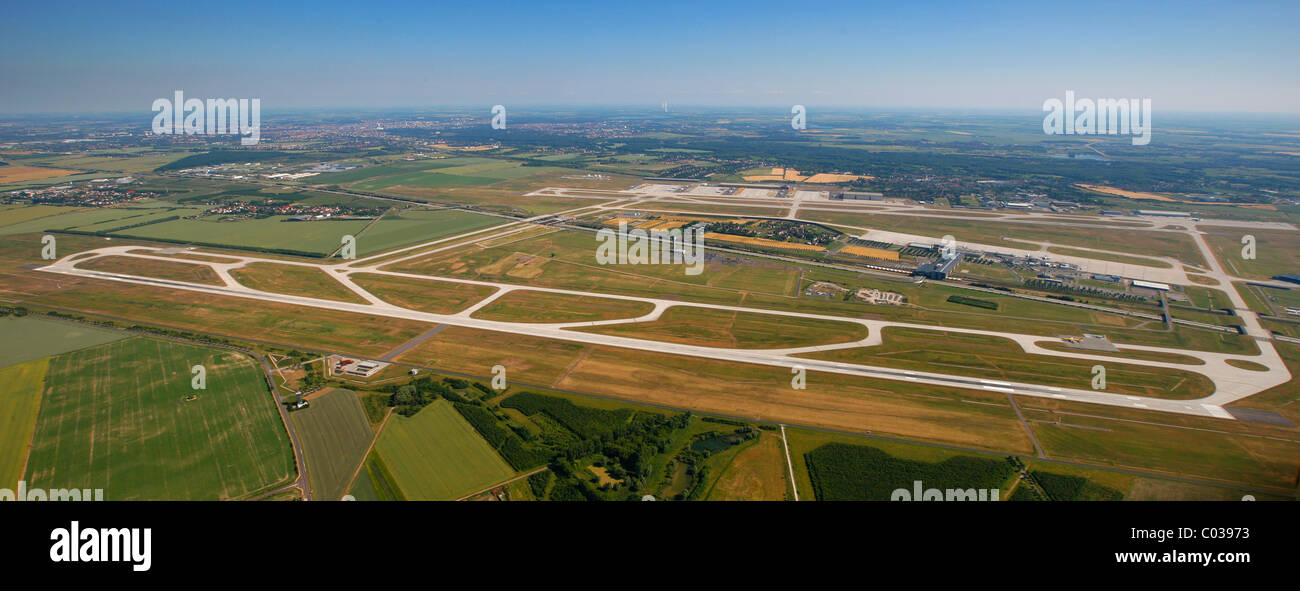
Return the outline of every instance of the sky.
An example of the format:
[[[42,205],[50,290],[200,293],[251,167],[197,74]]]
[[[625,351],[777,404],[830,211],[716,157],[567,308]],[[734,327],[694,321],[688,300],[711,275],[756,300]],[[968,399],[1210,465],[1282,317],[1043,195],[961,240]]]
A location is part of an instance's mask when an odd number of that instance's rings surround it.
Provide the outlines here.
[[[142,110],[178,89],[197,98],[260,98],[264,109],[429,107],[443,105],[642,105],[771,106],[807,105],[878,108],[1041,109],[1043,101],[1072,90],[1081,98],[1150,98],[1155,110],[1278,113],[1300,113],[1300,37],[1295,30],[1300,2],[887,2],[490,2],[332,2],[328,1],[80,2],[5,2],[0,20],[0,113],[83,113]]]

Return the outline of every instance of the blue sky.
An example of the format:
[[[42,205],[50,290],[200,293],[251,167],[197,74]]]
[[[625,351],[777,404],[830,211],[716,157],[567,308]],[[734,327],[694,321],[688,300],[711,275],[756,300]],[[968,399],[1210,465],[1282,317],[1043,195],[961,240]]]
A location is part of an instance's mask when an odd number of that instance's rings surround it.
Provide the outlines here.
[[[189,97],[261,97],[264,109],[311,107],[416,107],[441,105],[658,104],[665,99],[679,105],[807,105],[881,107],[1040,109],[1043,100],[1073,90],[1081,97],[1151,98],[1155,109],[1300,113],[1300,2],[779,2],[399,3],[179,1],[120,4],[105,2],[7,2],[0,20],[0,113],[147,110],[152,101],[182,88]]]

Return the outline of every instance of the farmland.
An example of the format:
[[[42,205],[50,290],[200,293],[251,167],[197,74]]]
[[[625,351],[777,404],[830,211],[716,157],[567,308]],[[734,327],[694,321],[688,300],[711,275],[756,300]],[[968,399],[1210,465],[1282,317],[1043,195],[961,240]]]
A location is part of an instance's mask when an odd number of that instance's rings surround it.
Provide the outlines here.
[[[45,378],[49,363],[48,357],[0,368],[0,488],[10,488],[21,479],[38,413],[41,398],[45,388]]]
[[[46,380],[48,390],[41,404],[26,477],[34,488],[104,488],[107,500],[173,499],[178,500],[240,499],[291,480],[294,470],[288,438],[257,365],[241,354],[147,338],[134,338],[59,356],[51,360]],[[206,368],[206,390],[191,390],[191,366],[202,365]]]
[[[11,365],[119,340],[127,337],[128,333],[92,327],[80,324],[28,316],[24,317],[0,317],[0,330],[6,337],[0,344],[0,367]]]
[[[375,447],[406,499],[414,500],[451,500],[509,478],[515,473],[450,405],[444,401],[431,404],[412,417],[394,416],[385,428]]]
[[[140,238],[179,242],[190,244],[296,253],[311,256],[325,256],[339,249],[344,235],[357,235],[367,224],[367,220],[339,220],[296,222],[287,221],[290,216],[272,216],[266,218],[235,221],[222,221],[203,219],[183,219],[157,223],[121,231],[117,235]]]
[[[332,500],[341,498],[351,477],[363,460],[374,436],[357,395],[350,390],[332,389],[311,398],[309,407],[291,412],[289,416],[301,438],[314,498]]]

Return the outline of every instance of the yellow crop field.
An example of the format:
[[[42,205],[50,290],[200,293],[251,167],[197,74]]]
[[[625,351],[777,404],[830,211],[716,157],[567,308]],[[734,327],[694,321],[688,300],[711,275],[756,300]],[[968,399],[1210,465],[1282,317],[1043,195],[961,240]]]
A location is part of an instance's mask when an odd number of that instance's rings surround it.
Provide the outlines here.
[[[11,165],[0,167],[0,184],[33,180],[70,175],[80,171],[61,169]]]
[[[845,247],[839,251],[841,253],[865,257],[895,261],[899,261],[899,252],[889,250],[851,245]]]
[[[1153,193],[1128,191],[1112,187],[1083,184],[1081,183],[1075,186],[1096,192],[1110,195],[1142,200],[1151,200],[1171,202],[1178,201],[1169,197]]]

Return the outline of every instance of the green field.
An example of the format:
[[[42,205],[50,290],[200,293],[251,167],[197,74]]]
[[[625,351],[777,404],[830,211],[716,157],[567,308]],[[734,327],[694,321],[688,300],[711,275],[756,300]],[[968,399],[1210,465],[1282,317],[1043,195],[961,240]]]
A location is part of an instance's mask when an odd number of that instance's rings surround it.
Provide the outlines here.
[[[106,500],[210,500],[239,499],[286,483],[294,477],[294,462],[289,440],[259,367],[246,356],[221,350],[140,337],[54,357],[46,377],[47,392],[41,403],[26,478],[36,488],[103,488]],[[192,391],[190,368],[197,363],[206,367],[206,390]],[[197,400],[184,399],[194,393]]]
[[[131,335],[125,332],[98,328],[71,322],[52,320],[30,316],[0,318],[0,333],[6,336],[0,343],[0,367],[6,366],[94,346],[126,338]]]
[[[49,230],[103,231],[171,216],[196,214],[196,209],[182,208],[136,207],[122,206],[90,209],[56,208],[67,213],[52,212],[41,205],[39,211],[52,215],[30,217],[22,209],[0,212],[0,222],[26,217],[25,221],[21,221],[0,226],[0,235],[44,232]]]
[[[274,216],[266,218],[224,222],[208,219],[184,219],[158,223],[125,230],[115,235],[235,248],[275,250],[322,256],[329,254],[340,248],[343,235],[356,236],[367,224],[368,220],[339,220],[296,222],[285,221],[290,216]]]
[[[638,317],[653,311],[653,305],[647,302],[526,290],[515,290],[502,296],[475,312],[472,317],[482,319],[513,322],[585,322]]]
[[[342,497],[354,472],[363,460],[374,436],[357,395],[349,390],[334,389],[311,399],[309,407],[291,412],[290,417],[301,440],[314,500],[337,500]]]
[[[399,213],[387,214],[370,226],[357,237],[358,255],[368,255],[408,244],[436,239],[501,224],[509,220],[458,210],[409,210]]]
[[[27,456],[45,382],[45,378],[49,364],[49,358],[44,358],[0,369],[0,487],[16,490],[15,485],[22,476],[23,466]]]
[[[413,500],[452,500],[513,477],[514,472],[447,401],[439,401],[425,407],[412,417],[393,416],[385,427],[376,446],[376,450],[391,473],[405,498]]]

